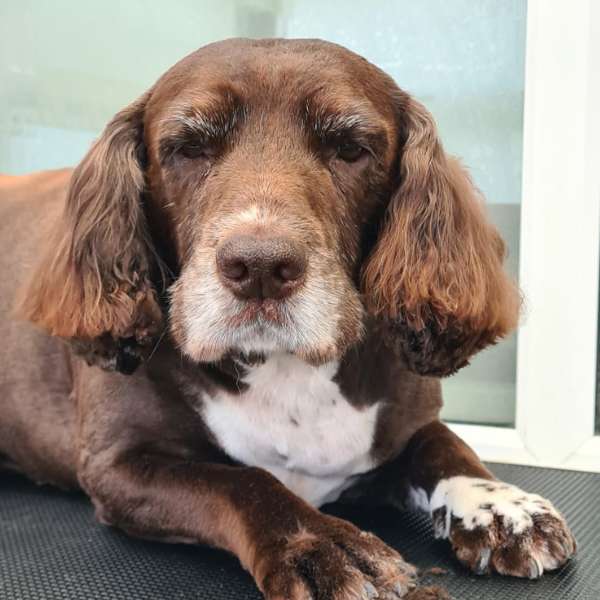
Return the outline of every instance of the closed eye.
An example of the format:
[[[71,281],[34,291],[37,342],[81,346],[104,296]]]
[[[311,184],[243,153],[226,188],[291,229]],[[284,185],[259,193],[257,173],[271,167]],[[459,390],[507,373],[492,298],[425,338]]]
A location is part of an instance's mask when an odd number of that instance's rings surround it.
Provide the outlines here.
[[[337,144],[336,149],[336,157],[346,162],[351,163],[355,162],[365,155],[368,150],[360,144],[352,141],[344,141]]]
[[[175,151],[178,154],[188,159],[207,158],[215,157],[216,151],[215,145],[207,143],[190,141],[190,142],[181,144]]]
[[[169,117],[165,121],[167,131],[161,141],[159,149],[161,162],[164,163],[177,156],[192,160],[204,158],[213,158],[217,156],[228,138],[237,125],[242,111],[230,97],[227,102],[214,104],[201,110],[193,107],[186,110],[181,110]]]
[[[387,145],[386,132],[382,122],[374,113],[363,106],[359,109],[350,111],[330,110],[309,100],[306,104],[304,122],[308,128],[309,132],[327,158],[350,164],[359,162],[369,157],[377,158],[383,154]]]

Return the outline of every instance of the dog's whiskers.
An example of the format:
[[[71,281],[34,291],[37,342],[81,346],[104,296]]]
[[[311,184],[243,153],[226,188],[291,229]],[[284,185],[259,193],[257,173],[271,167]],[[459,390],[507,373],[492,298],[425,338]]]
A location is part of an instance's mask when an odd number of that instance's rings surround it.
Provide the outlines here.
[[[164,338],[167,332],[167,328],[165,327],[161,333],[157,340],[146,361],[146,362],[150,362],[150,361],[156,352],[161,342]]]

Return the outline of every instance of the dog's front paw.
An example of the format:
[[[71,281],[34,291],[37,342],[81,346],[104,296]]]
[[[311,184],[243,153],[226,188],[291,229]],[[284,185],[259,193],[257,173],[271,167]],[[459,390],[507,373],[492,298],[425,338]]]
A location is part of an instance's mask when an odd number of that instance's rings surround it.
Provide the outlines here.
[[[500,482],[460,476],[441,481],[432,495],[430,505],[436,537],[449,538],[458,559],[476,573],[497,572],[501,574],[522,577],[537,578],[545,571],[557,569],[574,555],[576,548],[575,540],[564,519],[549,501],[537,495],[527,493],[514,486]]]
[[[303,527],[280,543],[275,544],[266,555],[261,570],[264,574],[259,584],[268,600],[369,600],[377,598],[384,600],[397,600],[404,597],[414,588],[416,571],[413,566],[405,562],[399,554],[374,535],[360,530],[343,520],[324,515],[318,523]]]

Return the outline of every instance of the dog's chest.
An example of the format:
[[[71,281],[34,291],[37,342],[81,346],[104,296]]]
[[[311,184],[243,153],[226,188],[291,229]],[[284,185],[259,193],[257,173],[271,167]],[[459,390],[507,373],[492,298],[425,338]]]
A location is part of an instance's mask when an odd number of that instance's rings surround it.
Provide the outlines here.
[[[245,464],[265,468],[278,478],[291,490],[313,504],[318,505],[334,500],[349,484],[353,476],[371,469],[373,465],[370,453],[374,437],[378,407],[374,405],[364,408],[356,408],[345,399],[333,378],[338,366],[334,363],[313,367],[290,355],[274,355],[263,364],[250,369],[244,379],[249,389],[239,394],[223,392],[204,399],[201,410],[206,423],[221,446],[230,456]]]

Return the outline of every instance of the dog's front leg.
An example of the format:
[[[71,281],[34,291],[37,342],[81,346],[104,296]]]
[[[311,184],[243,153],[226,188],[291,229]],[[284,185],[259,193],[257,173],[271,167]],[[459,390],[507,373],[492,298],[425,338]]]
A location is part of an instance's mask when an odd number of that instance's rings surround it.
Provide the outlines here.
[[[514,576],[536,578],[546,571],[558,568],[575,553],[576,543],[563,517],[548,500],[497,480],[468,446],[442,423],[433,422],[416,432],[402,455],[384,469],[384,478],[391,482],[394,478],[389,467],[396,468],[396,475],[405,475],[399,479],[409,484],[396,489],[396,500],[408,506],[426,511],[431,515],[436,537],[449,539],[459,560],[477,573],[495,572]]]
[[[258,586],[267,598],[280,600],[339,599],[402,598],[413,587],[414,569],[376,536],[359,530],[348,522],[321,513],[297,497],[263,469],[177,459],[139,449],[114,454],[109,450],[89,461],[79,478],[95,503],[99,519],[136,535],[169,541],[204,542],[227,550],[235,554],[254,577]]]

